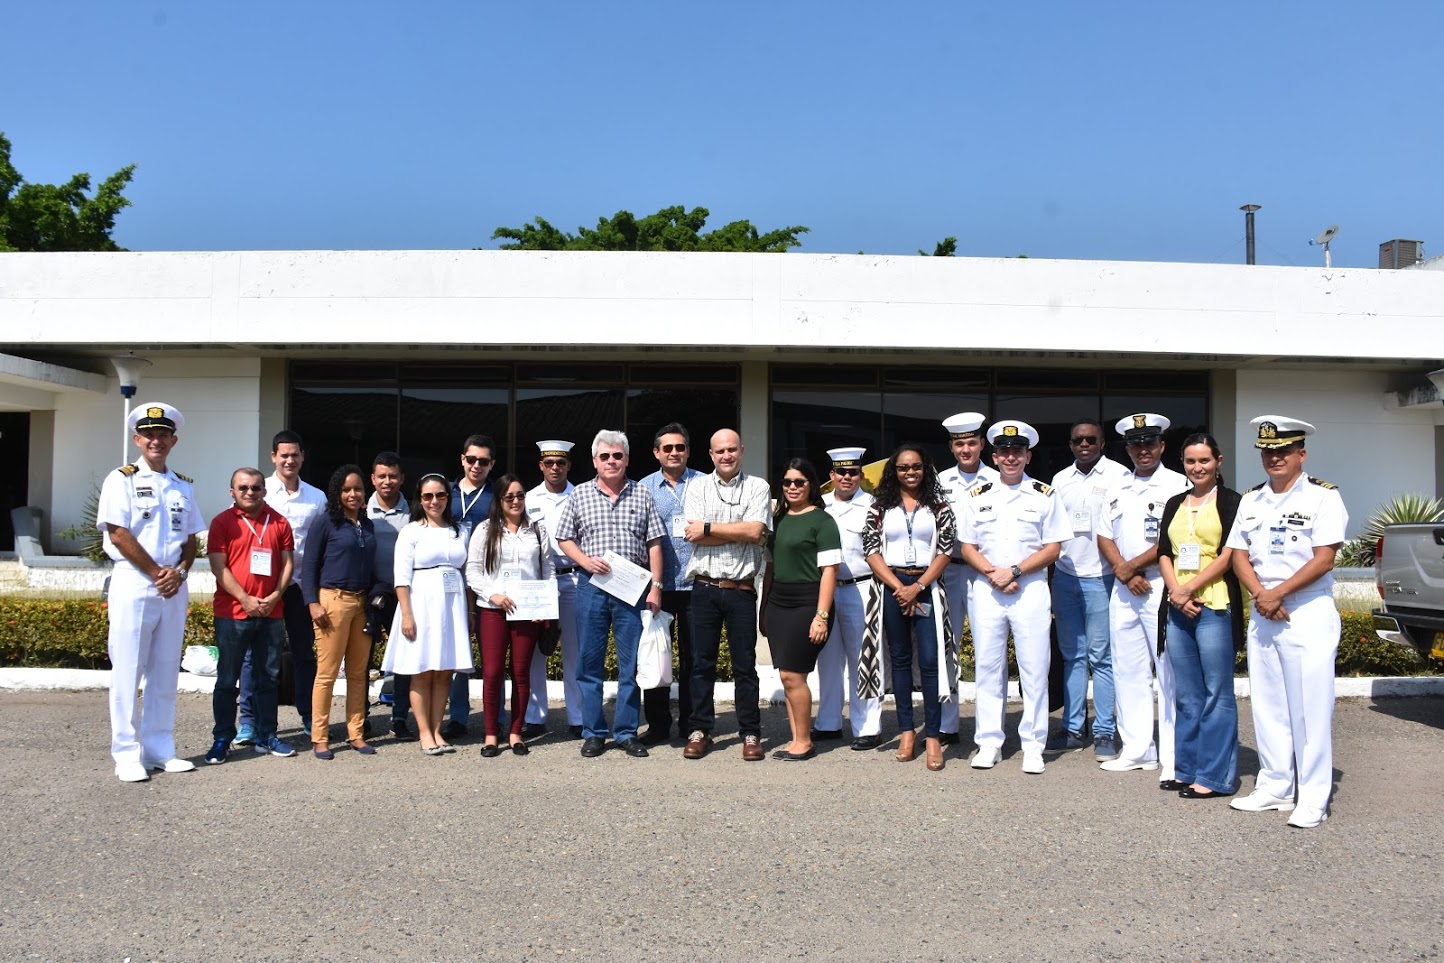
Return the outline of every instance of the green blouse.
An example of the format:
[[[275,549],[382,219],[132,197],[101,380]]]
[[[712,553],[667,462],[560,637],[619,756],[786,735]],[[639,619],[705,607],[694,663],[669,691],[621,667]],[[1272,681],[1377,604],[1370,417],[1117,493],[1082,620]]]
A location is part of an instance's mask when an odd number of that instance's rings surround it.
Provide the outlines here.
[[[822,567],[841,564],[840,533],[834,518],[821,508],[815,508],[809,512],[797,515],[785,514],[776,520],[769,539],[774,581],[788,583],[820,582]]]

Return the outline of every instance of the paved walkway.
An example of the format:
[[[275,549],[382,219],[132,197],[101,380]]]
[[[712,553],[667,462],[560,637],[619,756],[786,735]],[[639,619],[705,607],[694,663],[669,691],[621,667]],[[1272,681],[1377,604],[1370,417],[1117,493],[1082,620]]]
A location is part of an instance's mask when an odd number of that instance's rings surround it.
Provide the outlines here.
[[[1444,786],[1444,697],[1340,701],[1335,725],[1338,790],[1333,819],[1315,831],[1289,830],[1282,814],[1248,815],[1158,792],[1153,773],[1105,774],[1082,752],[1051,761],[1043,777],[1024,776],[1014,747],[998,770],[976,773],[954,749],[942,774],[838,746],[807,763],[743,763],[734,737],[703,762],[685,762],[675,746],[638,761],[615,752],[585,761],[566,737],[544,736],[528,757],[479,758],[474,742],[452,757],[426,758],[412,745],[380,740],[373,758],[340,751],[331,763],[241,755],[223,766],[122,786],[110,773],[105,693],[0,692],[0,855],[6,868],[0,937],[7,959],[62,960],[750,960],[1376,960],[1432,957],[1444,952],[1440,789]],[[181,751],[197,760],[208,744],[209,698],[184,694],[178,709]],[[769,749],[786,738],[783,712],[763,711]],[[1249,786],[1256,763],[1245,701],[1242,768]],[[722,713],[719,732],[734,732],[731,712]]]

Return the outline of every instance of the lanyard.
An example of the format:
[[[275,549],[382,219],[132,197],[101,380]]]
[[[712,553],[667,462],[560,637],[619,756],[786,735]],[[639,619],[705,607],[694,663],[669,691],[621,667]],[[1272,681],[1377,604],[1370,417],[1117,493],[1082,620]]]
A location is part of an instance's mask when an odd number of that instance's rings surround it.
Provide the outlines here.
[[[462,510],[461,515],[462,519],[465,519],[471,507],[475,505],[485,490],[485,485],[478,487],[472,497],[469,504],[466,499],[466,494],[458,484],[457,489]]]
[[[1196,507],[1188,506],[1188,531],[1190,539],[1195,538],[1195,521],[1197,516],[1202,509],[1207,506],[1209,502],[1216,494],[1217,488],[1215,486]]]
[[[667,492],[678,510],[685,511],[685,496],[686,476],[685,472],[675,485],[675,490],[667,484],[667,480],[665,475],[662,476],[662,480],[659,485],[659,489]]]
[[[915,515],[925,506],[919,501],[917,505],[911,514],[903,507],[899,505],[904,517],[909,542],[913,540],[913,526]]]
[[[736,489],[738,493],[736,501],[728,501],[722,494],[723,489],[715,474],[712,477],[714,487],[718,500],[728,507],[736,507],[741,505],[743,497],[742,487],[745,479],[745,473],[740,472],[736,477]]]
[[[243,515],[242,520],[246,525],[256,539],[258,545],[264,546],[264,540],[269,524],[269,515],[266,516],[261,532],[257,534],[249,518]]]

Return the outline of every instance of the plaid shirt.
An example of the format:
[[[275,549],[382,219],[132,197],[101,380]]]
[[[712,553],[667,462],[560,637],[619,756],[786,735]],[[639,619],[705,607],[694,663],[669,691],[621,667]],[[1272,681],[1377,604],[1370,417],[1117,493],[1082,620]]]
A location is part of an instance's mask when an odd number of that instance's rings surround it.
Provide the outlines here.
[[[741,472],[729,483],[720,482],[715,472],[698,479],[688,486],[685,499],[687,520],[715,523],[761,522],[767,530],[771,528],[771,492],[766,480]],[[748,581],[762,572],[764,555],[762,547],[754,543],[729,542],[716,545],[696,545],[686,570],[689,577],[701,575],[707,578]]]
[[[558,542],[573,541],[587,556],[599,556],[610,550],[645,569],[649,567],[647,542],[663,538],[665,531],[651,495],[644,487],[629,478],[615,502],[602,490],[595,479],[576,487],[566,502],[557,521],[556,538]]]

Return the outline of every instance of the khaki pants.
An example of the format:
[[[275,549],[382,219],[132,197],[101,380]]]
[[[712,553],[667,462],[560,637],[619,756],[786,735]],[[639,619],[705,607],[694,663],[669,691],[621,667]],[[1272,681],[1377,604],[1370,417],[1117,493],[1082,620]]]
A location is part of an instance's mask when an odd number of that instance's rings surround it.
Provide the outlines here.
[[[363,740],[363,729],[368,699],[367,683],[371,640],[365,633],[364,594],[322,587],[317,595],[331,622],[330,630],[316,629],[317,671],[313,692],[313,718],[311,737],[313,742],[329,742],[329,725],[334,685],[343,657],[345,661],[347,685],[346,706],[348,740],[355,741]]]

